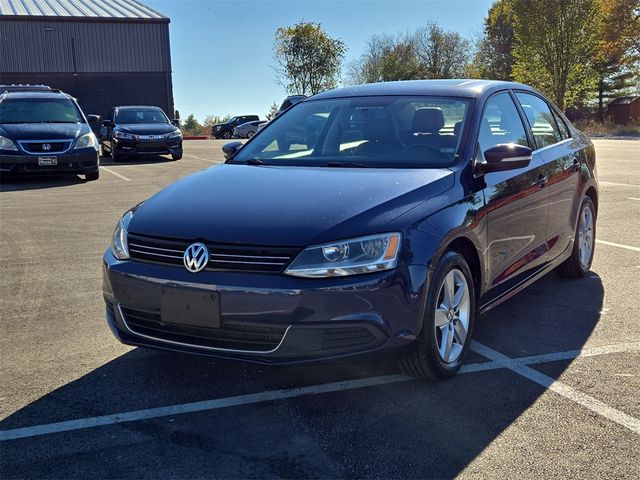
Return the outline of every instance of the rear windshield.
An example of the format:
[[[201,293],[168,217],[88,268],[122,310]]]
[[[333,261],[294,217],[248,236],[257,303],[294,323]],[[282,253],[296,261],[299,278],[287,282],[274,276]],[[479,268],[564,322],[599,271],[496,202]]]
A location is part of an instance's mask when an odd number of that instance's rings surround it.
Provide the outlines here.
[[[299,103],[262,129],[259,134],[236,154],[230,163],[239,163],[258,160],[268,165],[379,167],[386,168],[437,168],[451,165],[457,161],[462,149],[462,133],[465,129],[470,115],[472,100],[447,97],[413,96],[383,96],[310,100]]]
[[[84,120],[78,108],[74,102],[67,98],[6,98],[0,102],[0,123],[4,124],[33,123],[82,123]]]
[[[123,110],[118,110],[116,117],[116,123],[121,124],[141,124],[164,123],[169,123],[169,121],[165,114],[159,109],[125,109]]]

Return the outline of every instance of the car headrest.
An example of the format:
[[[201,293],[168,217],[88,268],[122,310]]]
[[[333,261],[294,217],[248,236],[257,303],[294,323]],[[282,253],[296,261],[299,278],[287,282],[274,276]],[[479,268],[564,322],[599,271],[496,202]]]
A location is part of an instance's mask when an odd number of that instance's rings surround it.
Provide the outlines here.
[[[444,126],[444,116],[442,110],[436,107],[425,107],[417,110],[414,114],[412,128],[412,132],[429,133],[438,133],[440,129]]]
[[[365,124],[363,134],[364,138],[370,141],[384,141],[391,140],[394,134],[392,125],[390,119],[384,118],[378,118],[374,119],[368,119]]]
[[[459,121],[454,124],[454,128],[453,130],[454,136],[458,137],[460,135],[462,127],[462,121]]]

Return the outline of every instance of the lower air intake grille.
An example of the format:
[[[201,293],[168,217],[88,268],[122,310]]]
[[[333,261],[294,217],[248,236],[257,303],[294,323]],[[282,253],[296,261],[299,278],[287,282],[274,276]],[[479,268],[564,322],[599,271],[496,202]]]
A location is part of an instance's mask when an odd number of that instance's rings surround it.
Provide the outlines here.
[[[218,329],[162,322],[159,312],[144,311],[126,307],[121,307],[124,319],[129,329],[134,333],[160,340],[169,341],[192,346],[251,352],[267,352],[275,349],[280,343],[285,333],[287,326],[275,326],[253,325],[242,322],[225,322],[224,326]]]

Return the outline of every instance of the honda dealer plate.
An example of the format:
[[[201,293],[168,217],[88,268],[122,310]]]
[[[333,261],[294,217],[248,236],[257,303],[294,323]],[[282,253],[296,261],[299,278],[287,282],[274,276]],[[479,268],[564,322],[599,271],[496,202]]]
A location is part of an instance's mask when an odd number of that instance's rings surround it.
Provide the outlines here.
[[[57,157],[55,156],[39,156],[38,159],[38,165],[41,166],[56,166],[57,164]]]

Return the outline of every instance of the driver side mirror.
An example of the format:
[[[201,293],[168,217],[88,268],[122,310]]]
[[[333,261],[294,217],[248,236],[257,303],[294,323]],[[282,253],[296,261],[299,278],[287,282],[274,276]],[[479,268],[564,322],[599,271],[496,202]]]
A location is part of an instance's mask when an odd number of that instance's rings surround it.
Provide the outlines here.
[[[100,115],[90,114],[88,115],[87,116],[87,120],[89,124],[97,123],[100,119]]]
[[[110,128],[114,126],[114,125],[113,121],[109,120],[105,120],[102,122],[102,126],[107,127],[105,128]]]
[[[487,173],[512,170],[522,168],[528,166],[532,157],[532,150],[525,146],[511,143],[509,144],[500,144],[486,150],[484,153],[485,162],[475,164],[476,173],[482,175]]]
[[[229,159],[229,158],[240,150],[240,149],[243,145],[243,143],[239,141],[236,141],[225,144],[222,148],[223,152],[225,159]]]

